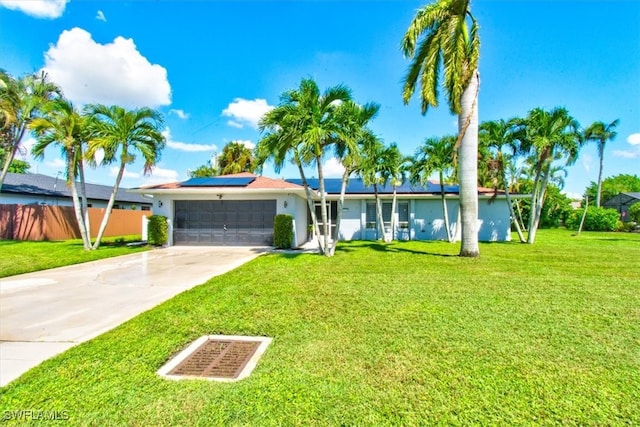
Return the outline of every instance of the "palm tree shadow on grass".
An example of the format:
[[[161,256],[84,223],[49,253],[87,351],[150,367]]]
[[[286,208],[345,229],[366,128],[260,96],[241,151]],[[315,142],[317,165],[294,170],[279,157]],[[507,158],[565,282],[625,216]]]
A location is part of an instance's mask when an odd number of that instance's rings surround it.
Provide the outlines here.
[[[394,242],[387,244],[376,242],[368,242],[360,244],[356,247],[342,246],[338,246],[337,251],[342,252],[352,252],[360,248],[365,248],[380,252],[397,253],[401,253],[401,252],[419,255],[424,255],[444,257],[458,257],[458,254],[448,254],[431,251],[414,249],[400,246],[405,245],[405,242]]]

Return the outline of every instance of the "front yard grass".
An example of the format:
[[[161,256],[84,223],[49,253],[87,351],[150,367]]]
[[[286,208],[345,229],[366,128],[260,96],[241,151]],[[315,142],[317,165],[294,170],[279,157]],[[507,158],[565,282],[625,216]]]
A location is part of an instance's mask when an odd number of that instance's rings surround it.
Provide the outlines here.
[[[140,236],[133,235],[116,238],[104,238],[98,250],[84,252],[81,240],[53,241],[54,242],[42,241],[35,242],[29,241],[18,241],[0,240],[0,278],[20,274],[80,263],[91,261],[148,250],[147,246],[126,246],[126,243],[140,240]]]
[[[564,230],[541,230],[534,246],[511,243],[481,244],[481,259],[462,259],[455,256],[460,246],[437,242],[411,242],[393,243],[357,242],[341,244],[334,259],[306,254],[268,254],[180,295],[101,336],[40,365],[0,391],[2,410],[32,409],[66,411],[73,425],[408,425],[640,425],[640,235],[613,233],[583,233],[577,237]],[[275,338],[251,376],[239,382],[225,384],[194,380],[176,382],[160,378],[155,373],[171,355],[204,334],[264,335]]]

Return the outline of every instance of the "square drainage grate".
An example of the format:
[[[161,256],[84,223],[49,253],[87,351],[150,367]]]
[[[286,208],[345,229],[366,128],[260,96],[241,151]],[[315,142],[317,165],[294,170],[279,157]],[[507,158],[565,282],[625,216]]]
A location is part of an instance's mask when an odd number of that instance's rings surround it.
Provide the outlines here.
[[[263,337],[227,336],[223,335],[201,336],[161,368],[157,374],[170,379],[189,379],[198,378],[219,381],[236,381],[249,376],[272,339]]]

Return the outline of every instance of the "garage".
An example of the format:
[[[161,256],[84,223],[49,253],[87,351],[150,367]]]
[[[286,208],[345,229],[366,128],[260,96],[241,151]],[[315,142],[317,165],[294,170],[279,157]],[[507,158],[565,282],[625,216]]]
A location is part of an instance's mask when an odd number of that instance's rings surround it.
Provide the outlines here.
[[[276,212],[276,200],[175,200],[174,205],[174,219],[173,230],[174,244],[181,245],[249,246],[254,245],[273,245],[273,225]]]

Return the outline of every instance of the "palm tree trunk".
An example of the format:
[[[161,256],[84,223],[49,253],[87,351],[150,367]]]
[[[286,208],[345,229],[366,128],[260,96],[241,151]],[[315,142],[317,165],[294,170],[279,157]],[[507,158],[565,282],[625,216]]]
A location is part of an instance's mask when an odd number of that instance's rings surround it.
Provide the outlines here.
[[[599,171],[597,185],[596,203],[596,207],[600,207],[601,205],[601,194],[602,182],[603,162],[604,150],[604,146],[602,146],[600,150],[599,167]]]
[[[441,194],[441,199],[443,211],[444,222],[446,231],[447,241],[452,244],[453,240],[452,233],[451,233],[449,220],[448,215],[448,209],[445,194],[443,182],[443,178],[444,178],[442,170],[439,170],[439,178]]]
[[[313,230],[318,242],[319,248],[320,253],[324,254],[325,248],[323,248],[322,243],[320,237],[320,232],[315,211],[313,196],[310,189],[301,163],[298,154],[294,152],[294,161],[298,167],[302,182],[305,192],[307,200],[308,207],[312,221]]]
[[[125,170],[125,163],[122,161],[116,178],[115,184],[113,188],[105,211],[103,217],[96,239],[93,245],[93,249],[97,249],[100,245],[101,239],[107,226],[119,187],[122,178]]]
[[[319,189],[321,201],[321,216],[323,223],[323,245],[325,249],[323,253],[327,256],[330,256],[329,245],[329,236],[330,232],[329,223],[327,212],[327,204],[323,173],[322,164],[322,160],[320,156],[316,156],[319,184]]]
[[[384,222],[382,212],[382,207],[376,183],[374,182],[373,186],[374,188],[374,192],[376,203],[376,211],[378,219],[378,225],[377,230],[378,234],[377,239],[380,239],[381,234],[384,241],[385,237],[385,233]]]
[[[67,166],[70,184],[75,215],[79,227],[84,249],[87,251],[91,249],[91,245],[84,221],[80,202],[75,180],[75,175],[73,161],[74,157],[72,152],[67,152],[68,162]]]
[[[333,256],[335,252],[336,248],[340,235],[340,229],[342,217],[343,208],[344,204],[344,198],[350,172],[346,167],[342,177],[340,197],[338,201],[336,221],[335,231],[333,237],[333,241],[330,250],[329,256]]]
[[[469,257],[479,257],[478,232],[478,115],[478,107],[477,103],[479,87],[479,72],[475,70],[468,86],[464,91],[461,98],[461,113],[458,119],[458,123],[461,140],[459,148],[459,160],[460,164],[459,171],[460,185],[459,190],[461,214],[461,223],[462,231],[460,256]]]
[[[545,169],[544,174],[542,178],[539,182],[539,190],[536,192],[537,196],[534,204],[532,202],[531,211],[532,209],[531,216],[530,226],[527,243],[532,244],[535,242],[535,239],[540,220],[541,213],[545,195],[551,165],[549,164]]]
[[[390,223],[391,232],[390,237],[388,241],[389,242],[396,239],[396,229],[395,218],[396,214],[397,196],[397,190],[395,185],[393,185],[393,196],[392,200],[391,219],[391,225]]]
[[[80,180],[80,193],[81,207],[84,219],[84,225],[88,238],[89,244],[91,244],[91,232],[89,212],[86,187],[86,183],[83,165],[81,158],[79,161],[79,168],[78,168]]]
[[[509,192],[509,186],[504,169],[501,169],[502,179],[504,186],[505,195],[508,207],[511,220],[514,224],[516,228],[517,233],[521,243],[525,243],[526,241],[524,237],[517,218],[516,218]]]

